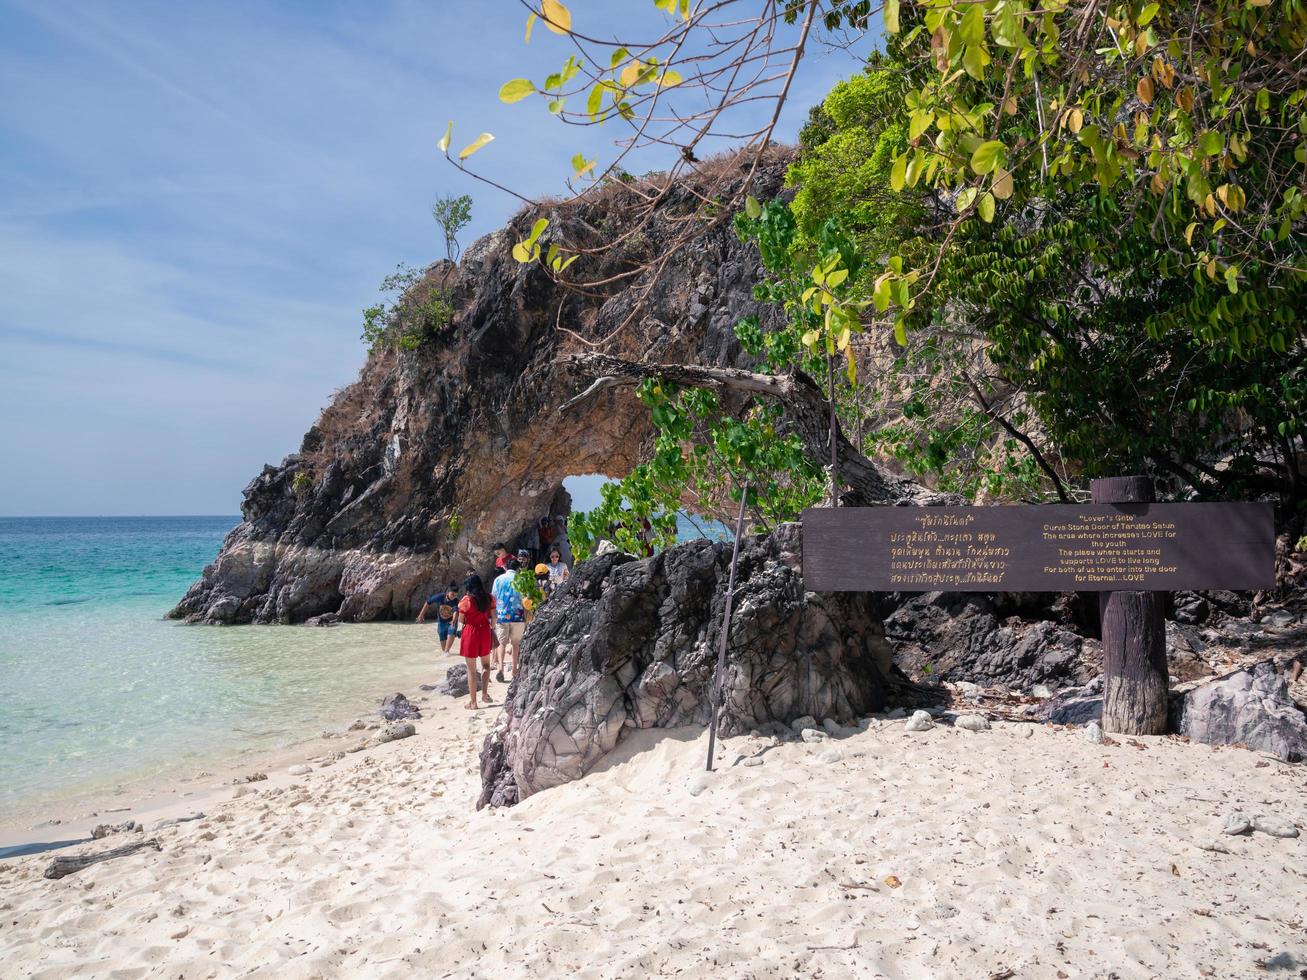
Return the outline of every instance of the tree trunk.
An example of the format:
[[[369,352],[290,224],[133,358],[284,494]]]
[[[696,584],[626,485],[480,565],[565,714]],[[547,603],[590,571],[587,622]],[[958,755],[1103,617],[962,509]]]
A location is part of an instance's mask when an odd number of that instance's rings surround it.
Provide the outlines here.
[[[1099,593],[1103,653],[1104,690],[1102,724],[1104,731],[1130,735],[1156,735],[1166,733],[1169,684],[1164,620],[1165,592],[1118,591]],[[1122,477],[1093,480],[1091,485],[1093,503],[1145,503],[1153,500],[1151,480],[1141,477]]]
[[[687,364],[648,364],[591,352],[567,355],[564,363],[576,373],[596,380],[559,409],[565,411],[587,398],[610,388],[632,386],[649,377],[661,378],[681,386],[757,395],[777,399],[784,406],[787,429],[799,435],[809,460],[818,461],[831,457],[831,424],[826,393],[806,374],[767,375],[731,368],[713,368]],[[944,495],[930,491],[911,481],[898,478],[862,455],[845,439],[836,421],[836,444],[839,462],[842,506],[861,506],[891,502],[908,502],[925,505],[957,502]]]

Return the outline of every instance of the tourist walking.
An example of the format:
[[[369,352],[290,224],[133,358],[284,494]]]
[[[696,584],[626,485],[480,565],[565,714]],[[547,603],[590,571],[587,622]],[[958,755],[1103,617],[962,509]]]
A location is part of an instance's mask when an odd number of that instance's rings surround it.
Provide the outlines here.
[[[459,652],[466,662],[470,701],[464,706],[472,711],[478,708],[478,688],[486,705],[493,703],[489,695],[490,665],[490,655],[497,642],[492,626],[492,619],[495,609],[495,600],[486,590],[480,576],[470,575],[464,583],[464,596],[457,606],[464,623]]]
[[[516,559],[510,559],[503,573],[496,578],[493,585],[497,623],[496,627],[500,645],[499,668],[496,679],[502,683],[507,683],[503,672],[504,658],[510,656],[513,676],[517,674],[520,648],[525,628],[525,609],[522,598],[513,581],[514,577],[520,566]]]
[[[460,616],[458,591],[454,582],[450,582],[444,593],[433,594],[427,598],[417,617],[417,622],[422,623],[429,608],[434,607],[436,614],[436,622],[439,641],[443,652],[448,653],[459,634],[458,621]]]

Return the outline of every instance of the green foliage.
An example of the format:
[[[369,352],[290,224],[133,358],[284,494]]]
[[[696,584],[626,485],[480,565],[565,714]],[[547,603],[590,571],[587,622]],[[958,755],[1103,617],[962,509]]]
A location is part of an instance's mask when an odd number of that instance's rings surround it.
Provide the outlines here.
[[[453,309],[449,291],[428,278],[425,271],[400,264],[395,272],[383,279],[380,288],[384,298],[382,302],[365,309],[362,338],[367,342],[370,353],[386,347],[407,351],[416,350],[435,336],[452,321]]]
[[[1288,347],[1284,329],[1255,330],[1248,311],[1217,300],[1255,290],[1296,296],[1307,273],[1304,221],[1307,217],[1307,72],[1300,59],[1307,42],[1307,4],[1301,0],[1186,0],[1172,3],[1110,2],[1088,16],[1079,4],[1038,7],[1023,0],[917,0],[892,45],[908,63],[932,66],[930,76],[907,94],[901,116],[908,120],[911,146],[896,161],[896,185],[953,192],[960,220],[990,222],[1003,212],[1017,213],[1037,202],[1088,191],[1116,203],[1128,224],[1151,239],[1163,276],[1194,276],[1203,317],[1176,315],[1166,323],[1200,330],[1202,341],[1240,354],[1250,346]],[[918,281],[913,296],[936,286],[929,276]],[[912,318],[909,306],[895,302],[901,317]]]
[[[805,457],[799,436],[784,431],[779,406],[764,402],[750,402],[739,417],[724,411],[715,392],[699,389],[680,390],[665,381],[646,380],[639,389],[640,400],[649,408],[656,430],[653,456],[619,482],[602,487],[600,505],[592,511],[572,513],[568,526],[569,541],[577,560],[587,559],[600,539],[608,539],[626,553],[641,554],[646,547],[663,548],[675,542],[677,513],[682,509],[725,517],[722,501],[739,501],[742,486],[749,484],[748,505],[752,528],[763,531],[795,516],[822,497],[822,470]]]
[[[460,251],[457,234],[471,221],[472,198],[467,195],[455,196],[443,196],[438,198],[432,210],[433,217],[443,233],[447,260],[456,262]]]
[[[447,531],[450,538],[455,538],[460,534],[464,524],[464,520],[459,508],[455,507],[447,521]]]
[[[545,599],[544,595],[537,582],[532,568],[521,568],[514,575],[513,584],[518,593],[525,599],[531,600],[533,608],[538,609]]]
[[[307,471],[301,470],[297,471],[292,481],[292,491],[301,496],[309,492],[313,485],[313,478]]]

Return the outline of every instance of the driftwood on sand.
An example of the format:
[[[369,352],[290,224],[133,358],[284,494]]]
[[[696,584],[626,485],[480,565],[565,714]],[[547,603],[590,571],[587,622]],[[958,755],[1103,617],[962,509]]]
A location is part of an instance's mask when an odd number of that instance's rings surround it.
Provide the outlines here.
[[[146,848],[161,850],[157,837],[133,842],[110,850],[88,855],[64,856],[55,857],[45,871],[43,876],[49,879],[58,879],[75,873],[95,864],[131,854]]]

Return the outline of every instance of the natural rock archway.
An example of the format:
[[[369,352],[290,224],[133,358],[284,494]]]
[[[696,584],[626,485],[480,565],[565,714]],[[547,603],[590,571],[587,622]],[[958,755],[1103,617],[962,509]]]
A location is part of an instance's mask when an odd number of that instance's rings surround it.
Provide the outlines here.
[[[684,234],[684,218],[715,175],[677,187],[659,205],[658,216],[617,250],[600,252],[586,261],[600,265],[593,278],[636,271],[595,296],[561,288],[538,267],[521,267],[509,254],[537,214],[523,213],[505,228],[470,245],[457,268],[442,262],[428,272],[450,289],[456,314],[440,335],[416,352],[384,351],[369,357],[356,382],[340,391],[304,439],[299,451],[257,476],[245,490],[241,523],[171,615],[197,623],[296,622],[327,612],[356,621],[410,616],[430,588],[473,569],[485,571],[494,541],[520,539],[543,514],[568,510],[562,480],[575,472],[622,476],[636,463],[650,431],[647,414],[629,389],[614,388],[560,412],[582,384],[566,367],[567,354],[595,349],[641,361],[736,366],[745,362],[732,328],[739,318],[756,313],[767,326],[773,313],[751,297],[762,272],[755,248],[739,242],[725,216],[653,269],[638,270]],[[612,241],[624,227],[623,195],[604,191],[548,212],[554,227],[566,228],[570,240]],[[788,156],[779,151],[751,179],[751,193],[764,198],[779,193]]]

